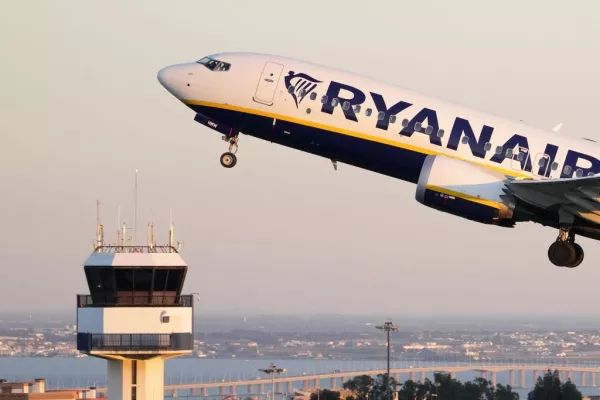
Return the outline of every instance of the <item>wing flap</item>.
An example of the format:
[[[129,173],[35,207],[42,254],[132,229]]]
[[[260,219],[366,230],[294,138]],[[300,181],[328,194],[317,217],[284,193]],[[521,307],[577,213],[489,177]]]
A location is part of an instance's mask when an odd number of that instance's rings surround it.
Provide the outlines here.
[[[506,182],[506,186],[507,192],[524,202],[536,207],[544,209],[556,208],[594,223],[600,224],[600,175],[594,176],[559,179],[535,180],[511,180]]]

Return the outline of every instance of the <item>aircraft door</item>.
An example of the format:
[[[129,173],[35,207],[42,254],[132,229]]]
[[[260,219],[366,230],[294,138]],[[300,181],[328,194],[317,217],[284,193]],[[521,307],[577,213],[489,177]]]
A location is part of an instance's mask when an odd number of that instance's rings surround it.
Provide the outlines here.
[[[253,100],[260,103],[268,105],[272,105],[276,91],[277,85],[281,76],[284,66],[280,64],[272,62],[266,62],[263,68]]]
[[[516,170],[522,170],[522,165],[526,166],[527,164],[527,160],[530,156],[529,151],[526,147],[518,146],[515,150],[516,155],[513,155],[511,162],[511,167]]]
[[[534,164],[532,165],[533,171],[536,175],[543,176],[548,176],[550,169],[551,164],[550,161],[550,157],[548,154],[540,153],[536,156]]]

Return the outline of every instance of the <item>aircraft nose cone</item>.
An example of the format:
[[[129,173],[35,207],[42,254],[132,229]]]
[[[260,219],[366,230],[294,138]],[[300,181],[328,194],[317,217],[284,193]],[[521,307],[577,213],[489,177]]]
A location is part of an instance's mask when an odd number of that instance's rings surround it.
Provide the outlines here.
[[[176,80],[175,67],[171,66],[167,66],[158,71],[157,78],[158,80],[164,88],[171,92],[174,87]]]

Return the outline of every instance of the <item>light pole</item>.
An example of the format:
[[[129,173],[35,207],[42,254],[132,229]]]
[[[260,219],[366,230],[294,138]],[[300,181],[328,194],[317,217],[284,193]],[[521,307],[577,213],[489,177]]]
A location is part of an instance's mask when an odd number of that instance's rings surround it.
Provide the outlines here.
[[[388,319],[384,324],[376,327],[378,329],[387,332],[387,373],[386,378],[384,382],[388,396],[388,400],[392,400],[392,396],[390,388],[389,380],[390,376],[390,331],[398,331],[399,327],[393,324],[391,320]]]
[[[287,369],[277,368],[275,364],[271,363],[270,363],[268,368],[264,369],[260,369],[258,370],[268,375],[270,374],[272,379],[272,395],[271,400],[275,400],[275,387],[274,383],[275,375],[276,373],[278,375],[287,371]]]

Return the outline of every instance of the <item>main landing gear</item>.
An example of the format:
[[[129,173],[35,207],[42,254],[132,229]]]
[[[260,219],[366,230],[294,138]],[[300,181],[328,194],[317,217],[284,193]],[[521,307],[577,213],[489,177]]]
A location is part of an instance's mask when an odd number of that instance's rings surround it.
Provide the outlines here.
[[[559,234],[557,240],[548,248],[548,259],[555,265],[561,267],[574,268],[580,265],[584,258],[584,252],[581,246],[575,243],[575,234],[571,233],[569,228],[560,228]]]
[[[223,141],[224,140],[229,142],[229,151],[222,154],[220,158],[220,162],[223,167],[227,168],[231,168],[235,166],[237,162],[237,158],[235,154],[236,154],[238,148],[238,144],[239,133],[234,133],[236,134],[231,134],[223,137]]]

